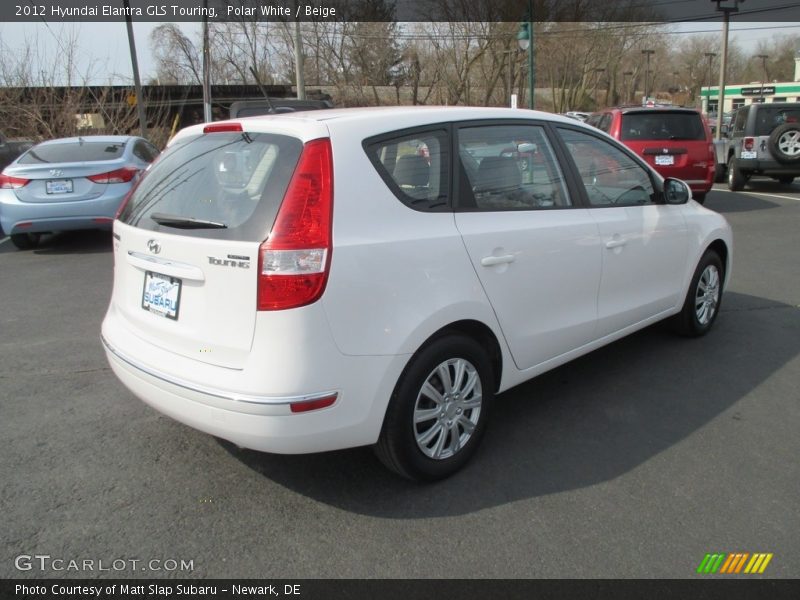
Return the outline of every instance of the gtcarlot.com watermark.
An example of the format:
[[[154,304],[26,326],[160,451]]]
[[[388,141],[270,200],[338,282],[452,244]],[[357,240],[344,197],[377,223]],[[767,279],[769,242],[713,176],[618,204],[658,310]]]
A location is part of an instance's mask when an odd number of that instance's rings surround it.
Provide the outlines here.
[[[194,572],[194,560],[176,559],[169,558],[163,559],[148,559],[126,558],[107,559],[83,558],[76,559],[72,558],[56,557],[46,554],[21,554],[14,558],[14,566],[19,571],[92,573],[93,572],[128,572],[132,571],[145,572]]]

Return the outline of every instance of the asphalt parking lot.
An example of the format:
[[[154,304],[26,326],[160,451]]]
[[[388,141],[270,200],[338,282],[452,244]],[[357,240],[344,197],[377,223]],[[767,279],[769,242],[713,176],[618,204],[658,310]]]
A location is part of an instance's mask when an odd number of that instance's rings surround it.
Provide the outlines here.
[[[706,206],[725,214],[735,230],[734,274],[714,330],[704,338],[686,341],[656,325],[501,395],[480,453],[467,469],[447,481],[424,486],[397,479],[379,464],[369,448],[289,458],[243,451],[163,417],[132,396],[110,372],[98,338],[112,285],[111,234],[84,232],[51,236],[35,251],[17,252],[8,240],[0,242],[0,430],[5,447],[0,455],[2,532],[0,577],[82,576],[352,578],[693,577],[706,552],[766,552],[775,554],[763,577],[800,576],[800,344],[800,183],[790,188],[756,181],[746,193],[711,192]],[[193,561],[193,571],[124,569],[104,573],[15,568],[15,557],[39,554],[67,560]]]

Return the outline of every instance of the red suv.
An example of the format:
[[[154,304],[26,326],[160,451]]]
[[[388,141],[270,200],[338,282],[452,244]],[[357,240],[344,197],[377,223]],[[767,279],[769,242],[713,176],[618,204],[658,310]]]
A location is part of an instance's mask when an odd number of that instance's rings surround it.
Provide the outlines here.
[[[693,198],[701,204],[713,184],[716,164],[712,136],[707,122],[700,112],[693,109],[670,107],[621,107],[608,109],[592,114],[586,122],[604,131],[630,148],[664,177],[680,178],[691,187]]]

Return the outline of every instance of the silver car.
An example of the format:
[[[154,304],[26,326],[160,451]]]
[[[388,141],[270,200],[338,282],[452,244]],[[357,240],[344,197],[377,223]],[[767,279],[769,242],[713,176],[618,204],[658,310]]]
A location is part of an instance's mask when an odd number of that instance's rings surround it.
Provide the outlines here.
[[[140,174],[159,155],[159,150],[145,139],[132,136],[85,136],[46,141],[31,148],[6,167],[0,175],[0,225],[18,249],[28,249],[36,246],[42,233],[78,229],[110,229],[119,206],[138,179]]]

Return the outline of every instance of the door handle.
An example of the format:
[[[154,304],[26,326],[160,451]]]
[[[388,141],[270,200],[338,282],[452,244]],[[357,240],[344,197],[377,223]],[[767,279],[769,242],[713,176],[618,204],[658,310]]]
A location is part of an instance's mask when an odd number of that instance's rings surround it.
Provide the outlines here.
[[[510,254],[509,255],[495,256],[491,256],[485,257],[481,259],[481,265],[487,267],[514,262],[515,256]]]
[[[627,241],[623,239],[613,239],[606,242],[605,246],[607,249],[611,249],[624,246],[626,245]]]

